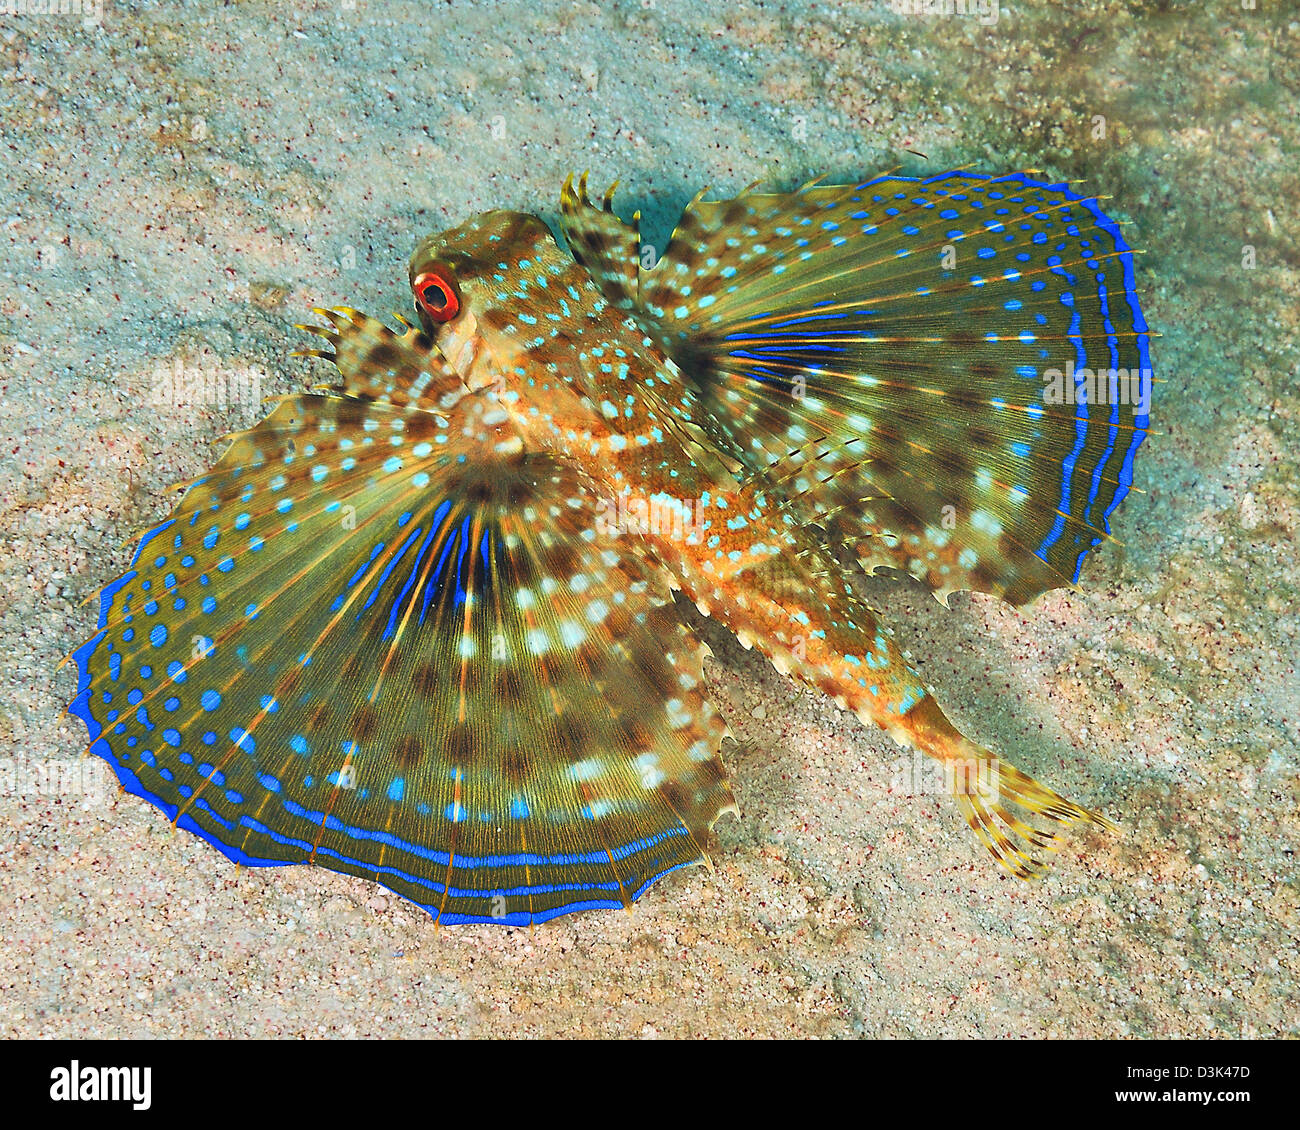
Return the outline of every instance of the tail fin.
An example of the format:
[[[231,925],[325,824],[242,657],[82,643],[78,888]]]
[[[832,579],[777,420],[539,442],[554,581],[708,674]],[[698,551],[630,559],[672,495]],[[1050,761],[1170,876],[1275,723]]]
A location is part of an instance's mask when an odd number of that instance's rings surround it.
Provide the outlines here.
[[[1065,799],[1033,777],[963,736],[949,721],[932,698],[927,696],[901,720],[894,734],[953,769],[951,777],[955,799],[968,824],[1001,865],[1021,879],[1032,879],[1045,873],[1061,843],[1060,834],[1071,825],[1090,824],[1117,835],[1120,829],[1105,817]]]
[[[1019,878],[1028,879],[1041,876],[1051,863],[1047,855],[1060,847],[1059,830],[1080,823],[1091,824],[1117,835],[1120,830],[1105,817],[1072,803],[1005,761],[994,758],[996,795],[958,793],[956,799],[960,810],[972,829],[999,862]],[[1013,803],[1033,814],[1035,821],[1025,822],[1007,803]]]

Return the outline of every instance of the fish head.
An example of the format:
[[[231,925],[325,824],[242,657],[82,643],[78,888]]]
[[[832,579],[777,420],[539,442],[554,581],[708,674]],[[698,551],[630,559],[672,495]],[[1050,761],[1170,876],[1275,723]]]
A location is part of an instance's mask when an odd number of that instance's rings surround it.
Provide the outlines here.
[[[517,360],[512,336],[485,332],[503,321],[502,314],[528,291],[527,276],[537,276],[540,262],[560,254],[548,227],[535,216],[502,210],[484,213],[455,228],[422,239],[409,263],[409,277],[417,314],[424,329],[471,390],[503,383],[503,375],[515,369]]]

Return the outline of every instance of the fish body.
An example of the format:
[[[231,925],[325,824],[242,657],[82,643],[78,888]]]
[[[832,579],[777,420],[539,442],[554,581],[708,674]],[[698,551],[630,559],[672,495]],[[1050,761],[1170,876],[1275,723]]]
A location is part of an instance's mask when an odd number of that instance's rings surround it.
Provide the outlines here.
[[[144,535],[129,572],[103,590],[98,633],[76,652],[81,684],[72,706],[123,784],[242,864],[314,863],[379,882],[427,908],[438,922],[534,923],[577,910],[630,905],[660,876],[706,859],[712,824],[735,806],[720,752],[726,729],[703,684],[704,646],[680,620],[674,589],[793,676],[946,766],[992,768],[995,788],[959,790],[955,800],[982,841],[1017,876],[1039,874],[1064,824],[1108,825],[959,733],[850,578],[855,569],[908,571],[940,596],[966,588],[1021,602],[1074,579],[1131,482],[1133,457],[1147,428],[1148,399],[1095,396],[1151,369],[1128,246],[1095,202],[1027,178],[952,174],[693,201],[658,264],[645,268],[637,230],[569,180],[560,199],[567,253],[536,216],[492,211],[420,243],[408,270],[419,323],[395,330],[349,307],[320,312],[338,383],[283,400],[189,488],[170,518]],[[1072,375],[1048,396],[1056,369]]]

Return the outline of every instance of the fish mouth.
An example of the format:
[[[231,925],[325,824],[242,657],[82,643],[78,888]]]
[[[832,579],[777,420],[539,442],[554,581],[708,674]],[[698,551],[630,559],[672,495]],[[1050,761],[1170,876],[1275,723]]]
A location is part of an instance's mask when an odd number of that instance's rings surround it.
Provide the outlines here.
[[[495,383],[495,367],[492,363],[486,345],[479,332],[477,319],[469,308],[463,308],[461,313],[454,319],[438,326],[434,335],[435,344],[446,360],[459,375],[467,387],[473,391]]]

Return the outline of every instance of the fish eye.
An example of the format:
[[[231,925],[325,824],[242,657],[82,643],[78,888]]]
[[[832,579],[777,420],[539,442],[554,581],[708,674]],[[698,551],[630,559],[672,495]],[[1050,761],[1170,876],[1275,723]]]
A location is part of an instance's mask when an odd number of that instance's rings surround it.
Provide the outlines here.
[[[450,271],[441,265],[435,265],[416,276],[411,282],[416,303],[421,312],[434,322],[448,322],[457,316],[461,305],[458,285]]]

